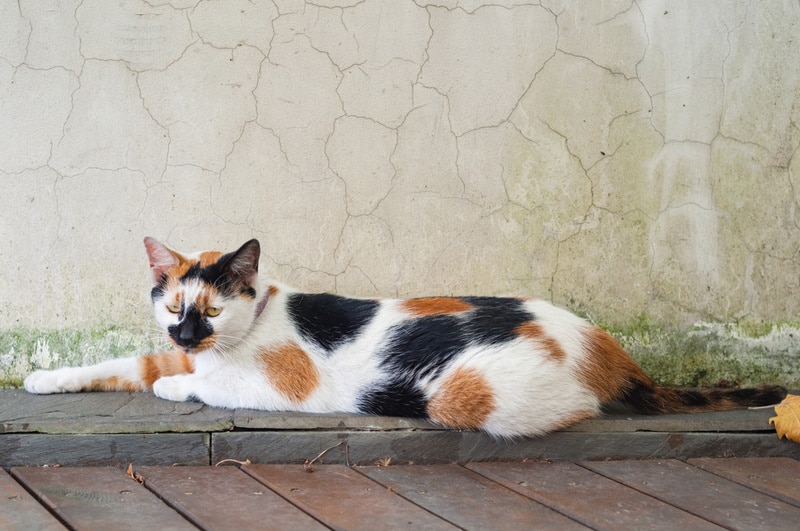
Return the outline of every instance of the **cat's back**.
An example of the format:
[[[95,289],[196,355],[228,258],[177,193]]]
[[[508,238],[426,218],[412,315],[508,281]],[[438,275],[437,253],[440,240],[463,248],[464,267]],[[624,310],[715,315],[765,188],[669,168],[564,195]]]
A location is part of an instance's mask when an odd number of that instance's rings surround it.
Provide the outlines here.
[[[402,299],[358,298],[326,293],[304,293],[284,287],[271,287],[275,293],[281,292],[282,320],[291,327],[298,340],[310,349],[328,358],[356,349],[362,358],[365,352],[377,358],[378,365],[395,373],[415,378],[439,371],[457,358],[482,352],[506,352],[512,362],[512,352],[539,352],[548,358],[563,358],[582,353],[582,340],[589,323],[571,313],[542,300],[516,297],[474,296],[438,296]]]

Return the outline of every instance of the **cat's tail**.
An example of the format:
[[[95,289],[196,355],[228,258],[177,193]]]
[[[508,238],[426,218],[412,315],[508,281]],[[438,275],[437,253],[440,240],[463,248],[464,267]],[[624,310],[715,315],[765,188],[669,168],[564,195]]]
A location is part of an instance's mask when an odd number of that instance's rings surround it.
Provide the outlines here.
[[[750,407],[768,406],[778,404],[787,394],[786,388],[767,384],[756,388],[719,388],[685,389],[655,384],[651,379],[649,382],[633,381],[622,393],[618,400],[642,414],[689,413],[732,410]]]
[[[686,389],[658,384],[649,377],[624,351],[613,337],[600,328],[590,326],[585,337],[585,357],[580,375],[581,379],[598,397],[604,404],[619,402],[642,414],[689,413],[729,410],[772,405],[781,402],[788,392],[782,386],[766,385],[756,388],[726,388]]]

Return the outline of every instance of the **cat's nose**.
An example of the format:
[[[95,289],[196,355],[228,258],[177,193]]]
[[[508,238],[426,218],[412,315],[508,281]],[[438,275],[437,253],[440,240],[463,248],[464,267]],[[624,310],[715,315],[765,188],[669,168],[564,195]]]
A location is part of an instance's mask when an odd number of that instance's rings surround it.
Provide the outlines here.
[[[187,320],[183,322],[180,328],[179,338],[188,345],[190,343],[192,343],[195,335],[195,327],[193,322]]]
[[[183,319],[178,323],[168,327],[168,332],[172,341],[179,347],[187,351],[197,348],[205,339],[213,333],[213,329],[204,321],[202,315],[193,306],[189,306],[185,311],[183,315]]]

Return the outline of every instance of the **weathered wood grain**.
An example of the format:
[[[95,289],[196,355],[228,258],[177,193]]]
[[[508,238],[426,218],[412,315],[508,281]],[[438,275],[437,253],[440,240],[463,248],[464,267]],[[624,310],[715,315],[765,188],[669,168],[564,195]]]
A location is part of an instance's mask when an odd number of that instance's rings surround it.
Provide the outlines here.
[[[800,507],[800,462],[790,458],[740,458],[722,459],[698,458],[687,461],[693,465],[750,488],[757,490],[786,502]]]
[[[494,529],[498,530],[541,529],[585,529],[585,527],[561,514],[459,465],[431,465],[364,467],[356,470],[418,505],[465,529]]]
[[[313,465],[313,472],[307,470],[301,465],[253,465],[242,469],[328,526],[352,530],[395,529],[399,528],[420,529],[456,529],[453,525],[408,501],[384,487],[349,468],[338,465]]]
[[[505,486],[542,503],[588,526],[595,528],[634,529],[720,529],[710,523],[670,505],[572,463],[470,463],[469,468]]]
[[[689,464],[673,460],[583,462],[579,463],[489,462],[462,465],[398,465],[350,468],[339,465],[247,465],[240,467],[132,467],[142,484],[127,476],[123,467],[21,467],[12,469],[11,476],[0,470],[0,529],[58,529],[61,523],[76,529],[189,529],[309,529],[322,527],[364,529],[411,527],[416,528],[512,529],[579,528],[580,524],[597,529],[719,529],[715,523],[730,529],[797,529],[800,507],[780,500],[797,503],[798,462],[790,459],[762,458],[758,459],[698,459]]]
[[[581,463],[587,468],[661,500],[723,526],[735,529],[747,529],[796,530],[800,521],[800,508],[788,504],[685,463],[675,460],[649,460],[645,461],[626,461]]]
[[[299,529],[324,529],[324,527],[307,514],[285,500],[261,483],[235,467],[140,467],[135,470],[143,477],[146,486],[196,525],[205,529],[251,529],[270,530]]]
[[[66,528],[17,482],[7,474],[4,470],[0,469],[0,529],[7,531],[26,531],[34,529],[39,530],[59,530]]]
[[[23,467],[12,469],[12,474],[38,497],[69,526],[78,529],[103,529],[126,530],[157,529],[161,531],[195,529],[189,522],[137,482],[126,476],[125,470],[113,467],[47,468]]]

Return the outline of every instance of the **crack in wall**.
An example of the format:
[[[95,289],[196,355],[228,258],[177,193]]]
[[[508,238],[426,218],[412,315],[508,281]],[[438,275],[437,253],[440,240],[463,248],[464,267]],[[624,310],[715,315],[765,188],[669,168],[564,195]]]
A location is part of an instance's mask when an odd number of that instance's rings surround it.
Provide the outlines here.
[[[42,99],[56,103],[51,121],[31,124],[16,116],[0,122],[30,135],[32,159],[13,143],[0,158],[0,178],[7,180],[33,173],[56,176],[53,252],[62,259],[78,257],[62,223],[87,207],[62,194],[67,187],[100,180],[113,192],[133,195],[108,199],[123,206],[103,233],[113,240],[132,232],[163,233],[180,245],[210,245],[259,235],[278,268],[306,287],[362,292],[369,295],[467,291],[546,293],[557,302],[572,300],[581,289],[607,313],[613,312],[614,296],[586,283],[600,280],[590,269],[597,263],[625,261],[625,245],[641,254],[631,272],[634,288],[615,278],[608,281],[633,301],[627,314],[727,316],[736,301],[715,308],[712,298],[694,299],[686,293],[703,285],[702,268],[719,271],[717,290],[734,291],[748,279],[748,290],[791,291],[797,281],[776,289],[765,286],[781,269],[764,261],[796,263],[800,252],[796,159],[800,138],[794,104],[784,135],[742,129],[743,69],[751,66],[743,48],[764,25],[784,35],[793,25],[778,18],[752,22],[749,5],[721,13],[715,3],[680,8],[631,0],[584,8],[551,2],[390,0],[209,2],[193,1],[110,3],[83,0],[64,7],[68,19],[60,65],[43,64],[42,13],[14,5],[5,23],[15,37],[0,39],[0,86],[6,94],[16,81],[34,87],[33,79],[59,78],[61,85],[42,89]],[[769,204],[781,213],[768,217],[729,195],[748,193],[730,185],[726,176],[754,170],[788,195],[783,204],[777,191]],[[706,62],[670,63],[692,46],[670,48],[670,31],[682,18],[712,21],[708,28],[679,27],[699,43],[714,42]],[[692,240],[679,232],[685,220],[696,234],[713,218],[718,221],[719,244],[713,252],[700,246],[676,266],[664,253],[686,251]],[[764,246],[750,224],[773,218],[792,234],[782,243],[771,230]],[[751,296],[746,315],[767,316],[794,311],[791,303],[775,306]],[[708,162],[695,180],[687,179],[687,168]],[[15,101],[33,108],[35,101],[16,89]],[[719,265],[698,267],[714,253]],[[685,274],[687,287],[678,285],[677,274]]]

